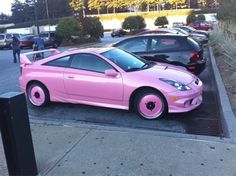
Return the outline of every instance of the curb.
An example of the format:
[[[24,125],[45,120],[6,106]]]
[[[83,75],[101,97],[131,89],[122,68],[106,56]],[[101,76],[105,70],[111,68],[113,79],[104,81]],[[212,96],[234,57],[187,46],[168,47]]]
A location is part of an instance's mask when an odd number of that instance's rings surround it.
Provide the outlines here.
[[[220,106],[219,105],[220,114],[222,125],[223,130],[225,137],[228,137],[232,143],[236,143],[236,118],[232,110],[232,109],[227,92],[224,85],[222,78],[219,72],[213,52],[211,47],[209,47],[209,52],[212,65],[213,73],[217,88],[218,93],[217,96],[218,101]]]

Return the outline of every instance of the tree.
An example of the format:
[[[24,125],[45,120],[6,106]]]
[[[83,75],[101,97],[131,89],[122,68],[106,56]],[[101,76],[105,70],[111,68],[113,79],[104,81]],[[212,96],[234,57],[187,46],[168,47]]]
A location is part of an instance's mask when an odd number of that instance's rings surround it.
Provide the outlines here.
[[[69,40],[73,39],[72,38],[72,36],[82,36],[83,32],[83,29],[81,23],[78,22],[76,18],[72,17],[65,17],[60,20],[56,29],[56,34],[64,39]]]
[[[3,24],[10,23],[10,17],[7,15],[3,13],[1,13],[0,16],[0,24]]]
[[[186,0],[168,0],[168,1],[171,5],[175,4],[176,6],[177,9],[178,4],[182,4],[186,2]]]
[[[91,9],[96,9],[99,15],[100,13],[100,9],[106,5],[106,1],[104,0],[89,0],[88,3],[88,7],[91,11]]]
[[[196,18],[196,20],[204,20],[205,21],[206,20],[205,15],[201,14],[199,14]]]
[[[122,24],[122,28],[127,29],[131,31],[132,31],[145,28],[146,26],[146,24],[144,18],[141,16],[129,16],[128,18],[127,16]]]
[[[83,27],[84,31],[85,36],[86,35],[89,35],[95,38],[96,39],[98,39],[103,36],[104,29],[103,28],[102,24],[99,19],[98,17],[85,17],[82,22]]]
[[[159,26],[164,27],[167,23],[168,25],[168,21],[166,16],[160,16],[162,17],[158,17],[155,21],[154,24],[155,26]]]
[[[33,21],[34,17],[31,12],[33,11],[33,7],[31,7],[27,4],[20,2],[22,1],[16,0],[12,3],[11,9],[12,13],[11,20],[13,23],[18,23],[30,21]]]
[[[79,20],[82,21],[83,17],[84,19],[85,13],[84,8],[85,10],[84,0],[70,0],[69,4],[70,6],[73,10],[75,12],[79,14],[78,17],[79,15]]]
[[[196,21],[196,17],[195,14],[192,13],[188,15],[186,19],[186,23],[189,24],[195,21]]]
[[[106,5],[108,8],[112,8],[113,9],[113,13],[116,13],[116,8],[125,7],[126,5],[125,1],[123,0],[107,0],[106,3],[107,1]]]

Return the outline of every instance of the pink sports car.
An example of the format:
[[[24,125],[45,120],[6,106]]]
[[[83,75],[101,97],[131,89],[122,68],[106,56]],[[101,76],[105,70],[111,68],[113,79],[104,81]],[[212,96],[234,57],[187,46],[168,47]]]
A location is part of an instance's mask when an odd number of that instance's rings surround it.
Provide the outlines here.
[[[193,110],[202,103],[202,96],[203,86],[201,80],[194,75],[185,70],[169,65],[146,61],[136,56],[119,49],[113,48],[92,48],[88,49],[71,49],[63,52],[53,49],[33,52],[21,54],[21,71],[20,82],[21,90],[26,93],[29,101],[36,106],[43,106],[50,102],[78,103],[126,110],[133,109],[142,117],[146,119],[155,119],[161,117],[167,112],[172,113],[185,112]],[[50,56],[40,60],[35,61],[29,57],[42,52],[51,52]]]

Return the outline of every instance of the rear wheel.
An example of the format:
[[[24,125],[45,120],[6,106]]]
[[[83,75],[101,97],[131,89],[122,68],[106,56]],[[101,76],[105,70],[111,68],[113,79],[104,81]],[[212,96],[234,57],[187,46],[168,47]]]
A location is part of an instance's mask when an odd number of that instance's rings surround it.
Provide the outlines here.
[[[156,119],[162,117],[167,111],[167,104],[165,99],[162,94],[157,91],[151,90],[146,90],[141,92],[135,97],[134,102],[134,104],[136,113],[142,117],[146,119]]]
[[[39,106],[37,107],[44,106],[49,103],[50,99],[49,101],[49,95],[48,91],[45,86],[40,83],[36,82],[31,84],[30,84],[27,89],[27,97],[31,104],[35,105],[33,106]]]

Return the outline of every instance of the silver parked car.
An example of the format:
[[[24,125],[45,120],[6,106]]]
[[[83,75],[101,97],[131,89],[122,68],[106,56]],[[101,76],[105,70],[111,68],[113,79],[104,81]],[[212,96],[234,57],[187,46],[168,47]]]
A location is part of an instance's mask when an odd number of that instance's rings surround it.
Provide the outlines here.
[[[12,33],[1,33],[0,36],[0,49],[9,48],[11,48],[12,44],[12,37],[14,36],[18,38],[20,38],[20,34]]]

